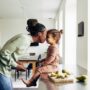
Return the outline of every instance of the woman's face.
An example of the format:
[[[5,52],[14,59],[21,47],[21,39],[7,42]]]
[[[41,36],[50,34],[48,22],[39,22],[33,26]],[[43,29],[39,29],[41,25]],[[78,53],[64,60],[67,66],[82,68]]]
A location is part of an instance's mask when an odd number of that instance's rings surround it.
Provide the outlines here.
[[[46,39],[47,30],[46,29],[42,32],[39,32],[39,41],[40,43],[44,43],[44,42]]]

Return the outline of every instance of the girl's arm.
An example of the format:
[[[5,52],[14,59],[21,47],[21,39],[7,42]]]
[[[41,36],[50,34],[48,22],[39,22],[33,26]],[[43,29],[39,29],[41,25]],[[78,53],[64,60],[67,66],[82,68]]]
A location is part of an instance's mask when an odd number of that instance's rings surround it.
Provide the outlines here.
[[[51,64],[55,59],[57,51],[55,47],[51,47],[53,48],[48,49],[48,54],[46,58],[42,63],[43,63],[43,65]]]

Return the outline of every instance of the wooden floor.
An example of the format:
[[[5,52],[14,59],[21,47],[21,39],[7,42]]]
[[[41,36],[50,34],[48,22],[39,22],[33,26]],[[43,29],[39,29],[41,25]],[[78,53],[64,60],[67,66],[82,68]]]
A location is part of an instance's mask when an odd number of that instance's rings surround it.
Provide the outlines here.
[[[46,79],[47,80],[43,79],[41,81],[41,78],[38,82],[38,85],[36,87],[32,87],[28,88],[20,81],[18,81],[17,80],[16,85],[17,83],[16,88],[14,84],[14,90],[90,90],[90,86],[89,88],[90,85],[90,81],[89,83],[90,79],[89,80],[87,83],[87,84],[80,83],[74,82],[75,83],[61,84],[55,84],[50,81]],[[78,66],[77,66],[76,70],[75,68],[71,70],[76,72],[73,74],[78,75],[81,74],[79,75],[83,74],[87,74],[87,71],[84,69]],[[14,83],[15,85],[15,82]]]

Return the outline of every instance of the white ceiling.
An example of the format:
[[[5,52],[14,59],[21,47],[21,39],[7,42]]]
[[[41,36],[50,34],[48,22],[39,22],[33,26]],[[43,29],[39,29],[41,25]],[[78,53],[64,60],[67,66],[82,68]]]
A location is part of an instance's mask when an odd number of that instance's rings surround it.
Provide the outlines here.
[[[62,0],[0,0],[0,18],[54,18],[56,14],[59,7],[60,3]]]

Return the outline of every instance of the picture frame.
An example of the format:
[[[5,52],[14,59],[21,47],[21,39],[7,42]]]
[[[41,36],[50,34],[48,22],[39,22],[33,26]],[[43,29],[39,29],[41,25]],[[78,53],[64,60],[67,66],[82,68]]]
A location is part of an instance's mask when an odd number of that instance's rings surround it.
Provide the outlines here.
[[[82,20],[79,24],[78,22],[78,37],[80,37],[84,36],[84,22]]]

